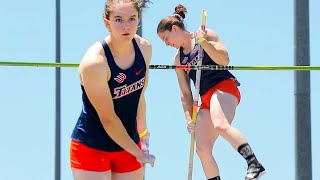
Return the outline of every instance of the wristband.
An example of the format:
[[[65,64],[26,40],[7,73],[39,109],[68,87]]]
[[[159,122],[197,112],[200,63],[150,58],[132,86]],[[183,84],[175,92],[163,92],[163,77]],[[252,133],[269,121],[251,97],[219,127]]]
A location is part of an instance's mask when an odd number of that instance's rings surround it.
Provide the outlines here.
[[[143,132],[139,133],[139,136],[140,138],[144,136],[148,133],[148,129],[145,129]]]
[[[199,45],[200,44],[207,39],[204,38],[200,38],[198,41]]]

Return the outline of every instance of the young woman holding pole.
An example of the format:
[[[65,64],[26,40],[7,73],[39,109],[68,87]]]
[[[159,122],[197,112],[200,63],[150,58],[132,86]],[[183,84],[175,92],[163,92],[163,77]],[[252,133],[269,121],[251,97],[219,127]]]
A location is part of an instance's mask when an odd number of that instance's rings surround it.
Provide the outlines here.
[[[177,76],[181,93],[181,99],[186,118],[187,130],[191,133],[195,132],[196,147],[196,151],[201,161],[204,172],[208,180],[220,180],[219,171],[218,166],[212,154],[213,147],[219,135],[228,141],[232,146],[236,150],[240,153],[247,162],[248,166],[246,180],[257,180],[265,173],[265,169],[258,160],[243,134],[237,129],[231,126],[231,124],[235,116],[236,108],[240,101],[240,92],[237,87],[239,84],[235,77],[227,70],[209,71],[202,71],[200,82],[200,88],[199,92],[202,104],[197,115],[197,124],[192,119],[192,115],[193,99],[190,84],[190,79],[196,84],[196,70],[182,70],[176,69]],[[184,20],[187,10],[182,4],[175,7],[173,15],[163,18],[160,22],[157,29],[158,36],[168,46],[172,46],[178,50],[174,58],[174,65],[197,65],[198,61],[199,46],[203,49],[202,65],[229,65],[229,59],[228,53],[217,33],[210,29],[204,31],[200,28],[195,32],[191,32],[187,31],[184,24]]]

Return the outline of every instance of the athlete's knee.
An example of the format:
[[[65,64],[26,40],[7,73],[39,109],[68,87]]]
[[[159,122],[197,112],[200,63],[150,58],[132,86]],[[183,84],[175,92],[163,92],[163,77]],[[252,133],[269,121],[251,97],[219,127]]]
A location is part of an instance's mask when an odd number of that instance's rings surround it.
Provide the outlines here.
[[[212,147],[210,147],[207,145],[197,145],[196,148],[196,152],[198,156],[202,159],[203,158],[207,158],[211,156],[212,156]]]
[[[213,123],[213,125],[215,130],[218,134],[222,134],[226,132],[226,130],[227,132],[230,127],[231,129],[231,125],[223,119],[224,120],[220,119],[222,120],[218,120]]]

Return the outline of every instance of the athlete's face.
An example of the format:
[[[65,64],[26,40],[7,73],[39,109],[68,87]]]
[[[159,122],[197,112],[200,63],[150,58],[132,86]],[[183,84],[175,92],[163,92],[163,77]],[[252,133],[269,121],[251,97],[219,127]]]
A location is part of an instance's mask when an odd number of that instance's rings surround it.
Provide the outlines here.
[[[112,12],[110,13],[109,20],[105,19],[105,23],[109,31],[112,36],[125,40],[125,39],[132,40],[133,37],[136,33],[140,19],[139,18],[137,9],[134,7],[132,3],[121,3],[117,4],[112,5]]]
[[[168,46],[170,46],[179,49],[181,46],[181,42],[182,42],[180,38],[181,38],[181,34],[182,30],[177,26],[173,25],[171,31],[165,30],[167,31],[159,32],[158,34],[159,38]]]

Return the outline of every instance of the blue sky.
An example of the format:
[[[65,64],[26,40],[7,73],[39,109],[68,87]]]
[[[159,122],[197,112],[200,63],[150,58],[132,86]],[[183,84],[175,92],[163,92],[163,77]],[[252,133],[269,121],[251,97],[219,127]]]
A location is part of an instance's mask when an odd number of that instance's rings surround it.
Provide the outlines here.
[[[201,9],[208,9],[207,27],[216,31],[229,51],[232,65],[293,65],[294,60],[293,35],[293,1],[264,0],[254,1],[246,1],[172,0],[168,1],[154,0],[152,5],[143,11],[143,36],[151,41],[154,50],[151,64],[171,64],[176,50],[165,46],[156,34],[156,28],[161,18],[171,14],[175,6],[180,3],[186,6],[189,12],[186,17],[187,29],[194,32],[201,24]],[[1,144],[0,153],[1,160],[0,169],[0,179],[54,180],[54,145],[55,95],[54,68],[18,67],[0,67],[1,95],[0,140]],[[240,87],[242,98],[233,125],[244,133],[256,154],[268,171],[263,180],[287,179],[293,180],[295,176],[294,170],[294,84],[293,71],[231,71],[242,83]],[[151,144],[150,151],[158,157],[154,168],[147,166],[146,179],[151,180],[174,179],[187,179],[190,137],[186,130],[176,77],[174,70],[151,70],[149,86],[146,93],[148,127],[151,132]],[[2,1],[0,8],[1,31],[0,36],[0,61],[55,62],[55,1],[43,0],[30,0],[28,1]],[[69,1],[61,1],[61,41],[62,63],[78,63],[90,45],[108,34],[101,18],[105,1]],[[61,133],[62,141],[61,180],[73,179],[69,164],[69,148],[70,136],[81,109],[81,92],[76,68],[62,68],[61,96],[62,120]],[[222,178],[226,180],[243,179],[246,171],[246,163],[242,158],[223,138],[219,138],[213,153],[219,165]],[[312,70],[311,77],[313,179],[320,179],[320,155],[320,124],[319,120],[320,92],[319,78],[320,72]],[[320,1],[310,0],[310,45],[311,65],[319,67],[320,28],[319,23],[320,13],[316,7],[320,7]],[[205,179],[199,159],[195,154],[193,176],[195,180]]]

